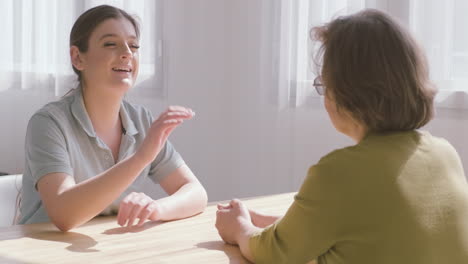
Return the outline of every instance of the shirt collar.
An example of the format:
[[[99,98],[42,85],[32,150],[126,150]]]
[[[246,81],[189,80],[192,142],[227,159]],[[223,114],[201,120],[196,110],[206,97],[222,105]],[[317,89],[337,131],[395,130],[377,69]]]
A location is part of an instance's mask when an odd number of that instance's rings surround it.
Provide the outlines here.
[[[71,105],[71,110],[74,117],[81,126],[86,133],[91,137],[97,137],[91,121],[85,107],[82,94],[82,90],[79,86],[70,96],[74,96]],[[138,133],[138,132],[125,106],[124,102],[122,102],[119,113],[121,118],[123,128],[124,128],[125,135],[130,135],[132,136]]]
[[[72,113],[74,117],[81,126],[86,133],[91,137],[96,137],[96,134],[92,125],[92,123],[87,113],[84,103],[82,95],[82,89],[79,87],[77,87],[70,96],[74,97],[73,98],[71,108]]]
[[[137,129],[136,129],[135,125],[128,112],[124,101],[122,101],[120,109],[120,116],[123,128],[125,129],[125,133],[123,134],[132,136],[139,133]]]

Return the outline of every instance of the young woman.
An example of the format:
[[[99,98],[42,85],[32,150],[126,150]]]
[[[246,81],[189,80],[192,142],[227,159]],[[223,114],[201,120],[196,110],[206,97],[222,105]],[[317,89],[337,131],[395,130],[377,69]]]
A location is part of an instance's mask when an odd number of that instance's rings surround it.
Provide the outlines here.
[[[429,80],[425,59],[408,33],[381,11],[366,10],[356,14],[338,18],[324,26],[313,29],[312,33],[322,44],[321,54],[322,64],[321,75],[314,83],[318,92],[325,95],[325,107],[336,130],[352,138],[356,145],[331,152],[309,169],[308,174],[292,205],[282,218],[264,215],[247,209],[240,200],[233,200],[227,205],[218,205],[216,226],[221,236],[227,243],[239,245],[243,255],[255,263],[306,263],[315,259],[320,263],[410,263],[414,264],[447,263],[468,263],[468,187],[460,159],[456,151],[447,141],[417,129],[429,122],[433,114],[433,99],[435,92]]]
[[[73,69],[78,76],[80,84],[69,96],[45,106],[33,115],[29,122],[26,137],[26,159],[23,186],[20,224],[51,221],[61,230],[66,231],[78,226],[100,214],[118,213],[117,221],[120,226],[142,225],[146,220],[168,220],[188,217],[204,211],[208,198],[203,187],[167,139],[171,132],[185,120],[191,119],[195,114],[190,108],[171,106],[154,121],[148,110],[124,100],[125,93],[132,87],[138,74],[139,60],[139,27],[135,19],[122,10],[111,6],[103,5],[88,10],[77,19],[70,34],[70,53]],[[155,201],[140,191],[148,178],[159,184],[170,196]]]

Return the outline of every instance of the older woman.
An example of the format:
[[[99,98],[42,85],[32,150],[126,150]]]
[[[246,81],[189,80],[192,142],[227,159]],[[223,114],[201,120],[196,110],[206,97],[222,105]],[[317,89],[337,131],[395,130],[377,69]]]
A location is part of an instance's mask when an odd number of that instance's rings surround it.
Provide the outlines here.
[[[305,263],[314,259],[321,263],[425,263],[468,263],[468,188],[460,159],[454,148],[445,140],[417,130],[429,122],[433,115],[433,99],[435,91],[429,81],[425,59],[410,35],[389,17],[381,12],[373,10],[366,10],[356,14],[338,18],[324,26],[312,29],[313,36],[323,44],[319,54],[322,61],[321,76],[314,81],[317,91],[325,96],[325,107],[333,124],[338,131],[352,138],[356,145],[331,152],[309,169],[308,174],[292,205],[282,218],[262,215],[254,211],[250,211],[238,200],[231,201],[229,205],[218,205],[216,226],[221,236],[227,243],[238,244],[245,257],[258,263]]]

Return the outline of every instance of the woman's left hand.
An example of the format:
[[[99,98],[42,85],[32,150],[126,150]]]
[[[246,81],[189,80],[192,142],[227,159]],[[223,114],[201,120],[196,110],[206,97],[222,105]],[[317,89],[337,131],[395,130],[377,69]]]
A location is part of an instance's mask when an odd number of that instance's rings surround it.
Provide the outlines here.
[[[235,245],[239,244],[239,236],[246,234],[249,229],[253,227],[248,209],[240,200],[234,199],[228,205],[224,205],[218,204],[218,208],[216,222],[216,227],[222,239],[227,243]]]
[[[142,226],[146,220],[158,220],[157,218],[159,209],[157,202],[150,198],[150,197],[143,193],[132,192],[123,199],[120,204],[117,219],[119,225],[122,226],[126,225],[128,227],[133,226],[136,219],[138,218],[139,220],[136,225],[138,226]]]

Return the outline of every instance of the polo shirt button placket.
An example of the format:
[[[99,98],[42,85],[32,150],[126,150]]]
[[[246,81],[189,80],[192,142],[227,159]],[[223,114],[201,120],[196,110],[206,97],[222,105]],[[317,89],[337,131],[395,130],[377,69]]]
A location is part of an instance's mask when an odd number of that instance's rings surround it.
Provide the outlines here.
[[[105,153],[104,156],[105,161],[108,163],[110,162],[110,155],[107,153]]]

